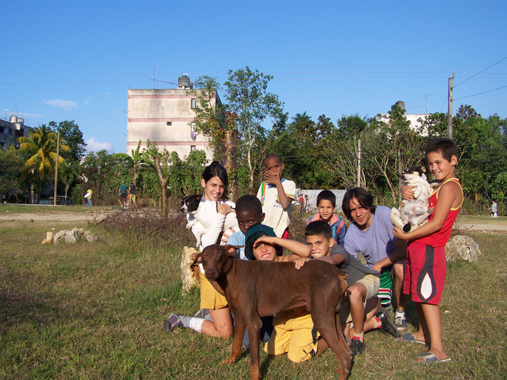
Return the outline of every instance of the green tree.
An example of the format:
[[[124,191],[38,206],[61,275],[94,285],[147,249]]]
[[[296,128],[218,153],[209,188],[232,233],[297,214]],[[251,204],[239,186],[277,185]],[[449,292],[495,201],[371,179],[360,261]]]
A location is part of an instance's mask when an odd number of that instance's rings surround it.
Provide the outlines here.
[[[227,102],[227,111],[237,114],[237,122],[242,139],[241,143],[245,148],[246,162],[249,172],[249,188],[253,191],[255,168],[253,161],[253,153],[256,147],[256,142],[263,133],[262,124],[268,117],[274,117],[280,114],[280,110],[284,105],[279,101],[278,96],[267,92],[267,86],[274,76],[265,75],[257,70],[253,71],[248,66],[244,69],[240,69],[235,71],[228,70],[228,80],[224,83],[225,87],[225,98]]]
[[[39,178],[39,199],[40,197],[40,192],[47,175],[53,174],[56,161],[57,138],[57,134],[51,130],[51,128],[43,124],[29,133],[29,137],[20,137],[18,140],[20,144],[19,148],[27,159],[24,166],[27,171],[38,174]],[[70,148],[65,145],[65,141],[61,138],[59,148],[61,153],[70,152]],[[65,162],[65,159],[59,154],[58,159],[59,163]]]
[[[68,192],[72,183],[76,180],[80,173],[80,168],[78,162],[64,162],[59,168],[59,172],[60,180],[64,183],[65,187],[64,189],[65,195],[65,205],[67,204],[67,200]]]
[[[21,192],[21,176],[24,160],[20,153],[13,145],[9,145],[9,147],[5,149],[0,149],[0,195],[5,193],[8,194],[17,194]]]
[[[170,169],[171,157],[170,153],[165,148],[161,153],[156,144],[148,140],[147,143],[147,147],[143,151],[144,156],[149,160],[157,176],[160,188],[161,206],[161,216],[166,220],[168,216],[168,194],[167,196],[168,185],[171,175]]]
[[[68,157],[70,160],[78,162],[85,156],[86,148],[86,144],[83,138],[83,134],[78,125],[74,120],[70,121],[65,120],[57,124],[55,121],[51,121],[48,125],[57,133],[59,132],[61,137],[69,148],[70,149],[69,153],[70,157]]]

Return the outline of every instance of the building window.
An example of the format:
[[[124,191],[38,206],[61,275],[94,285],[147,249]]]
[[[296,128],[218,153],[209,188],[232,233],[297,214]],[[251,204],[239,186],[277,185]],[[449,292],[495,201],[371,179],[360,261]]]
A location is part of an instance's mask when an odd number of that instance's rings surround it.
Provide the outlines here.
[[[191,100],[191,109],[195,109],[196,107],[196,100],[197,99],[193,98]]]
[[[172,126],[172,122],[171,121],[167,121],[166,125],[167,123],[167,126]]]
[[[195,151],[196,150],[196,146],[195,145],[191,145],[191,152]]]

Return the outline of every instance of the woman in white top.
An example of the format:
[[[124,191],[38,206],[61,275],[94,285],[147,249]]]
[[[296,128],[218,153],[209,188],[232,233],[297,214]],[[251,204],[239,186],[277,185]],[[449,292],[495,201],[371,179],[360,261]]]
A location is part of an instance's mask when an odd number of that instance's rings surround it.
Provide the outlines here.
[[[177,328],[189,328],[207,335],[227,339],[233,336],[233,322],[226,298],[218,293],[201,271],[200,276],[201,302],[201,309],[205,309],[209,310],[209,314],[212,318],[187,317],[177,314],[171,314],[164,324],[165,332],[172,331]],[[217,209],[217,213],[214,218],[210,227],[206,229],[199,223],[193,224],[192,231],[196,237],[200,235],[200,250],[204,249],[206,246],[219,243],[220,234],[223,232],[225,219],[226,215],[232,212],[231,204],[224,201],[225,196],[228,192],[228,177],[225,168],[217,162],[215,160],[205,169],[202,176],[201,185],[204,190],[204,195],[200,202],[218,202]],[[199,314],[203,314],[201,310]]]

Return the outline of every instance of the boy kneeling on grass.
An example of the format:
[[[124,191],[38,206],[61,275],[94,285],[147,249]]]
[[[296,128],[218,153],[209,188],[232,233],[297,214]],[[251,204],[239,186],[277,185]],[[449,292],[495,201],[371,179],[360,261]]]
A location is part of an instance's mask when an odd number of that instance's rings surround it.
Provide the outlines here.
[[[429,351],[416,358],[419,363],[443,363],[451,360],[443,349],[440,313],[439,308],[446,277],[446,258],[445,247],[449,239],[453,225],[461,207],[463,199],[462,189],[459,181],[456,177],[455,168],[457,164],[457,148],[451,139],[444,138],[437,138],[430,141],[425,148],[425,152],[430,170],[440,184],[433,192],[430,197],[429,208],[433,207],[434,211],[429,217],[427,223],[413,231],[405,233],[397,227],[393,227],[393,233],[396,238],[402,240],[408,240],[407,253],[407,267],[404,278],[403,289],[404,294],[410,294],[415,305],[419,321],[419,329],[414,333],[406,333],[396,341],[402,342],[419,343],[429,345]]]
[[[304,306],[280,312],[274,316],[273,323],[274,329],[269,341],[265,344],[264,349],[269,355],[277,356],[287,353],[288,359],[296,364],[308,360],[315,354],[319,352],[317,346],[322,340],[318,340],[319,335],[315,328],[310,315]],[[293,240],[278,238],[272,228],[264,225],[254,225],[246,232],[246,240],[245,255],[250,260],[258,260],[282,262],[291,262],[301,258],[307,258],[311,255],[309,247]],[[282,248],[290,250],[294,254],[282,256]]]
[[[347,273],[347,288],[346,297],[340,308],[340,321],[344,330],[344,335],[350,339],[350,348],[354,356],[364,351],[366,347],[364,343],[364,332],[374,329],[378,329],[389,335],[394,335],[395,327],[382,313],[380,317],[375,315],[379,307],[379,300],[376,296],[380,285],[380,273],[364,265],[357,259],[346,251],[341,245],[335,244],[329,224],[323,221],[316,221],[308,224],[305,230],[306,244],[310,247],[312,258],[328,262],[336,266]],[[298,270],[308,259],[301,258],[294,263]]]

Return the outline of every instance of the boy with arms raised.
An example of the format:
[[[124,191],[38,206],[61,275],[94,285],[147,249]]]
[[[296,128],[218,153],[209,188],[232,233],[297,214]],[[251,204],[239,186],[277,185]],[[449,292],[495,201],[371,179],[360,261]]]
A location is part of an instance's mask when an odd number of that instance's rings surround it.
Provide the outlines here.
[[[347,231],[347,227],[342,219],[334,213],[336,206],[336,197],[334,193],[328,190],[322,190],[317,197],[317,205],[318,213],[309,218],[307,225],[315,221],[322,220],[330,225],[332,232],[332,236],[335,242],[336,243],[342,246],[344,245],[344,239]]]
[[[305,233],[306,244],[310,247],[312,258],[325,261],[336,266],[347,273],[347,290],[345,299],[340,310],[340,321],[342,325],[346,324],[344,333],[351,340],[350,348],[354,356],[365,351],[364,332],[374,329],[380,329],[383,333],[394,335],[396,329],[390,320],[383,315],[375,316],[379,305],[379,300],[376,296],[380,285],[379,272],[364,265],[356,258],[348,253],[342,246],[335,244],[329,224],[323,221],[315,221],[306,226]],[[298,259],[295,263],[297,270],[309,259]],[[350,329],[351,321],[354,326]]]
[[[283,178],[283,173],[284,165],[278,155],[274,154],[268,154],[264,159],[264,177],[265,181],[261,183],[256,197],[261,201],[262,207],[265,214],[264,224],[273,228],[277,236],[287,239],[289,236],[288,228],[290,223],[289,215],[292,202],[295,198],[296,191],[295,182]]]
[[[434,190],[430,198],[429,207],[434,207],[434,212],[429,216],[428,223],[407,234],[394,226],[393,233],[396,238],[402,240],[408,240],[407,257],[407,267],[404,279],[403,288],[404,293],[411,295],[416,307],[420,325],[419,330],[414,333],[406,333],[397,341],[424,343],[429,346],[429,350],[417,359],[422,363],[439,363],[451,361],[445,352],[442,343],[441,324],[439,306],[445,281],[446,271],[446,261],[445,246],[450,236],[453,224],[461,207],[463,199],[462,189],[459,181],[456,177],[455,170],[457,163],[457,149],[452,140],[444,138],[433,139],[426,145],[425,152],[429,165],[429,169],[440,183],[438,188]]]
[[[315,329],[310,315],[303,306],[281,312],[276,315],[273,320],[274,331],[263,349],[270,355],[278,356],[287,353],[288,359],[295,363],[306,361],[319,351],[317,346],[318,334]],[[291,240],[277,237],[272,228],[265,225],[259,224],[250,228],[246,235],[245,255],[250,260],[285,262],[292,262],[299,258],[310,257],[310,248],[304,244]],[[290,250],[294,254],[282,256],[282,248]]]

